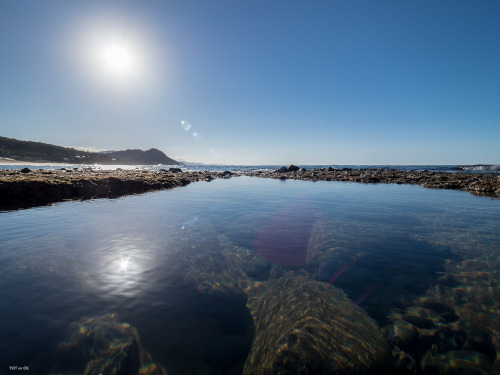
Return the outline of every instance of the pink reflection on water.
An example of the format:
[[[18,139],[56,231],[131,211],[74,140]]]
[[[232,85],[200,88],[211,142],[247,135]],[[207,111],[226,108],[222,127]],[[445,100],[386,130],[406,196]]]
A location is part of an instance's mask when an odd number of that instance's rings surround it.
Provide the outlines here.
[[[332,277],[328,283],[331,285],[345,272],[351,267],[349,265],[345,265],[335,274]]]
[[[277,264],[291,266],[300,266],[305,265],[308,259],[308,249],[316,247],[311,242],[315,224],[320,218],[320,209],[311,199],[303,199],[291,203],[282,210],[276,214],[274,218],[265,226],[256,238],[254,242],[254,246],[263,258],[270,262]]]
[[[356,304],[360,306],[376,289],[376,285],[372,285],[356,300]]]

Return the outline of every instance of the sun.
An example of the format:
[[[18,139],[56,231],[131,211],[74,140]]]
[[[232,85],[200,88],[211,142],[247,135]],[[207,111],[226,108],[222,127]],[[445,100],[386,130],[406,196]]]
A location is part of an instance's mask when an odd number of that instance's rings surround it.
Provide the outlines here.
[[[150,32],[140,22],[121,15],[104,13],[92,18],[92,21],[84,20],[80,25],[76,26],[67,47],[69,61],[82,72],[85,79],[93,88],[105,92],[109,91],[116,95],[135,93],[140,94],[152,87],[159,71],[158,67],[164,67],[160,63],[162,54],[159,50],[158,44]]]
[[[110,75],[116,79],[124,80],[133,78],[135,74],[137,74],[139,68],[138,63],[138,53],[134,49],[133,45],[125,40],[116,40],[112,39],[102,43],[98,51],[98,56],[97,56],[104,73]]]

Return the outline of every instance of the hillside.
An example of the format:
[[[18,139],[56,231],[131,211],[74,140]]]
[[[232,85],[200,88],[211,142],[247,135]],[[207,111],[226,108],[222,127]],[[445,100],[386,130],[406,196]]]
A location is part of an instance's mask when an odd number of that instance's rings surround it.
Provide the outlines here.
[[[161,151],[156,149],[152,149],[145,151],[136,149],[132,150],[116,151],[105,153],[99,153],[80,151],[75,149],[38,142],[24,141],[14,139],[0,136],[0,157],[12,158],[19,161],[34,162],[51,162],[64,163],[87,164],[118,164],[147,165],[161,164],[172,165],[178,165],[178,162],[170,158]]]

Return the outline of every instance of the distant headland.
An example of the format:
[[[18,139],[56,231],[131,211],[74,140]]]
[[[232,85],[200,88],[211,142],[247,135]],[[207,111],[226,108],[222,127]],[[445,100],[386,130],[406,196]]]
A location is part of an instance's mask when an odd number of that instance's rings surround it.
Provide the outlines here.
[[[59,146],[38,142],[28,141],[24,141],[0,136],[0,158],[7,158],[17,161],[47,163],[89,164],[150,165],[162,164],[169,165],[179,165],[180,163],[169,157],[160,150],[153,148],[145,151],[137,149],[130,149],[122,151],[100,152],[94,152],[82,151],[72,148]]]

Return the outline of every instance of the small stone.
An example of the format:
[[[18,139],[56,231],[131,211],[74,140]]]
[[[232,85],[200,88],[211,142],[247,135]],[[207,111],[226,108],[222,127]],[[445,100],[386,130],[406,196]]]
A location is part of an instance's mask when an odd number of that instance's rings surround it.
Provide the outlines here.
[[[452,323],[457,321],[459,318],[459,316],[452,312],[447,312],[443,314],[441,316],[444,321],[444,322],[448,323]]]
[[[493,344],[491,335],[485,332],[481,331],[473,331],[467,333],[467,337],[464,345],[464,349],[472,350],[478,352],[483,353],[490,357],[495,358],[497,353]]]
[[[432,320],[419,316],[410,315],[406,315],[404,319],[417,327],[423,329],[431,329],[435,327],[435,325]]]
[[[418,332],[416,328],[413,324],[400,320],[395,320],[393,328],[393,342],[399,347],[403,349],[407,350],[413,346],[415,341],[418,336]]]
[[[415,359],[409,354],[404,352],[404,351],[401,351],[393,353],[394,359],[394,365],[397,370],[404,374],[415,374],[417,373],[417,369]]]
[[[453,313],[453,309],[447,306],[440,302],[436,301],[431,301],[423,304],[423,307],[430,310],[434,311],[438,313]]]
[[[22,169],[21,168],[21,173],[29,173],[32,171],[28,168],[26,167]]]

